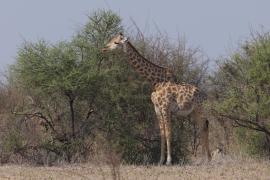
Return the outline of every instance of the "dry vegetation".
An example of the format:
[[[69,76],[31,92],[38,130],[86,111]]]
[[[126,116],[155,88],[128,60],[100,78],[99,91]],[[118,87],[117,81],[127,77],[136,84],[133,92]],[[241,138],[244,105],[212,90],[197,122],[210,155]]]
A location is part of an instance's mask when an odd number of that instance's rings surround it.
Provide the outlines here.
[[[121,166],[117,169],[120,178],[117,176],[113,175],[111,166],[87,164],[80,164],[55,167],[37,167],[13,165],[0,166],[0,175],[1,179],[95,179],[148,179],[146,180],[155,179],[270,179],[270,165],[269,161],[249,159],[240,159],[238,158],[234,159],[226,157],[221,160],[214,161],[206,165],[196,165],[174,166]]]

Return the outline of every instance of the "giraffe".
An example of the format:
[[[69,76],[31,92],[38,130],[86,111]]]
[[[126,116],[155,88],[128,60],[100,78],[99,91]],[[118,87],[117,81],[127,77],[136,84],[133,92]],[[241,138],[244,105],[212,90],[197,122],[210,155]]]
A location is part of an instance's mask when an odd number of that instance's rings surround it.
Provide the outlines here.
[[[166,163],[168,165],[172,164],[171,149],[171,117],[172,113],[182,116],[186,116],[190,115],[198,125],[199,142],[202,146],[202,152],[209,161],[211,159],[211,155],[209,149],[209,145],[208,136],[209,132],[208,127],[208,120],[203,116],[203,110],[202,105],[203,99],[199,90],[197,87],[189,84],[178,84],[173,81],[173,73],[167,68],[162,67],[155,64],[151,62],[141,55],[131,43],[127,37],[120,33],[108,42],[106,46],[101,50],[104,52],[113,50],[119,48],[127,55],[129,64],[135,69],[135,71],[150,81],[153,87],[153,90],[151,94],[151,100],[154,105],[155,112],[159,123],[161,143],[161,147],[160,158],[159,164],[163,164],[165,160],[165,147],[167,152]]]

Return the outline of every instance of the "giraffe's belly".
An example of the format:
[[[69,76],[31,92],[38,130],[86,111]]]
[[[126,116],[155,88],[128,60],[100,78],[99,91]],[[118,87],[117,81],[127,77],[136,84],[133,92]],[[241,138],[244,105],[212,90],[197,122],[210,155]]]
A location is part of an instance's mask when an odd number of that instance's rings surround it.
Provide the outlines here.
[[[179,110],[176,114],[180,116],[187,116],[188,115],[192,112],[194,108],[192,106],[192,108],[185,110]]]
[[[178,116],[186,116],[188,115],[193,111],[194,107],[193,105],[189,104],[177,104],[176,102],[172,102],[170,106],[171,112],[172,113]]]

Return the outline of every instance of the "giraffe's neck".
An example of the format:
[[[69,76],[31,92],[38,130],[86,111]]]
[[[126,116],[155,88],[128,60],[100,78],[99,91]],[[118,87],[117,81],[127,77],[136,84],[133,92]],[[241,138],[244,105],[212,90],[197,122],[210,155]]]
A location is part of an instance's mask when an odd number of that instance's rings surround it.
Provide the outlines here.
[[[127,54],[129,63],[130,63],[137,73],[144,77],[154,85],[160,82],[164,82],[171,81],[173,76],[171,72],[168,68],[161,67],[151,62],[142,56],[130,42],[126,42],[128,43],[125,43],[124,50]]]

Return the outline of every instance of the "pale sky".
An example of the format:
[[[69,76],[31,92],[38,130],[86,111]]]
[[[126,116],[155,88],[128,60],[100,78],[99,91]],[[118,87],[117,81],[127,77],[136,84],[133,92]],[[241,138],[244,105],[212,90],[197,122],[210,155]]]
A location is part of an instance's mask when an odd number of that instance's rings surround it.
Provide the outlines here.
[[[44,39],[53,43],[62,40],[69,40],[75,32],[86,23],[88,14],[98,9],[111,9],[122,17],[126,26],[130,28],[131,24],[130,18],[134,20],[143,31],[146,26],[154,30],[157,25],[161,31],[166,31],[171,39],[177,39],[178,35],[184,36],[191,47],[200,47],[209,58],[213,60],[222,55],[228,54],[230,50],[238,46],[238,43],[248,37],[251,30],[260,30],[263,25],[265,32],[270,29],[270,0],[165,0],[73,0],[0,0],[0,71],[6,69],[7,65],[15,62],[16,53],[23,40],[32,41],[36,41],[39,39]]]

